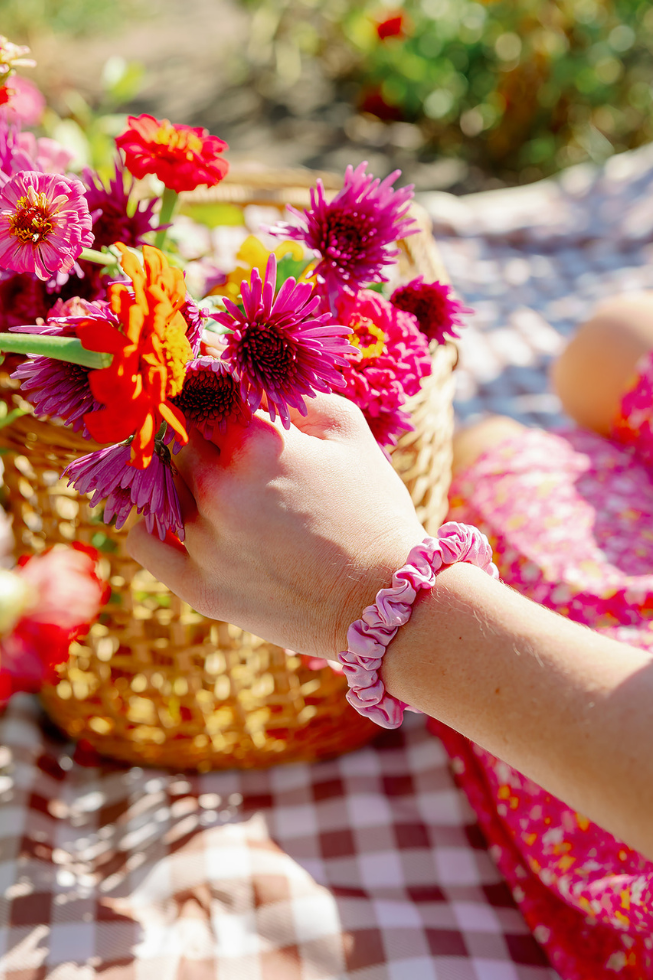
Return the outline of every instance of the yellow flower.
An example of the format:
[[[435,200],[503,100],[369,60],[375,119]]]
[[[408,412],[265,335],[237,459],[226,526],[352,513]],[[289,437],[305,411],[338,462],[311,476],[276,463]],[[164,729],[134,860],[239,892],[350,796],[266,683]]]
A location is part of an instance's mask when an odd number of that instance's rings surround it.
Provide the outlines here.
[[[243,264],[238,266],[228,274],[226,283],[211,290],[210,295],[224,295],[234,301],[240,296],[241,285],[243,281],[249,282],[252,270],[256,268],[264,280],[268,259],[271,254],[275,255],[278,261],[289,255],[296,261],[301,261],[304,257],[304,250],[299,242],[288,240],[281,242],[271,253],[259,239],[251,234],[243,243],[236,256],[237,260]],[[299,277],[297,281],[310,281],[316,262],[311,262]]]

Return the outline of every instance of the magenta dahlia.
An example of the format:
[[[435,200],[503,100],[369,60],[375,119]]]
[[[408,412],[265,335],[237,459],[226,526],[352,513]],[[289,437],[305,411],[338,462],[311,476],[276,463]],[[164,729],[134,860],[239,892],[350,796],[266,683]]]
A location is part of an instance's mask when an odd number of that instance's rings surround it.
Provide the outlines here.
[[[0,267],[18,272],[32,273],[45,282],[57,274],[69,272],[85,246],[92,245],[91,217],[85,195],[85,189],[81,181],[56,174],[46,174],[33,171],[24,171],[8,179],[0,189]]]
[[[271,229],[274,234],[300,241],[320,253],[321,259],[315,271],[331,300],[342,286],[356,287],[364,283],[384,282],[383,267],[394,261],[398,253],[395,242],[417,231],[411,218],[406,217],[413,194],[413,185],[396,190],[391,186],[401,173],[398,169],[382,181],[365,172],[368,163],[362,163],[354,170],[350,165],[346,170],[343,187],[329,204],[326,199],[322,182],[318,179],[316,188],[311,191],[311,205],[305,212],[289,207],[299,224],[283,222]]]
[[[413,314],[416,318],[420,328],[429,340],[434,340],[439,344],[445,343],[448,337],[455,338],[459,336],[455,329],[464,325],[463,316],[470,315],[473,311],[465,306],[451,295],[451,286],[441,282],[423,283],[423,277],[419,276],[395,290],[391,297],[391,303],[399,309]]]
[[[79,365],[39,355],[33,355],[19,365],[11,376],[21,382],[21,393],[34,407],[36,415],[64,421],[75,431],[81,431],[84,438],[91,438],[83,419],[86,413],[99,410],[102,406],[93,396],[88,379],[89,369]],[[19,332],[75,337],[77,325],[89,318],[114,322],[106,304],[98,303],[93,304],[77,297],[64,303],[58,300],[46,322],[42,326],[21,327]]]
[[[251,285],[244,281],[241,287],[242,309],[225,298],[226,313],[213,314],[214,319],[233,331],[227,335],[223,359],[238,378],[242,397],[252,411],[257,411],[265,395],[270,416],[274,420],[278,414],[286,428],[290,427],[289,406],[306,415],[305,397],[314,397],[317,391],[328,392],[345,388],[339,368],[347,364],[349,328],[333,322],[331,314],[315,315],[320,302],[309,283],[296,283],[294,278],[286,279],[275,298],[277,259],[273,253],[268,259],[264,282],[255,268],[251,273]]]
[[[63,475],[68,477],[68,485],[73,485],[78,492],[91,494],[90,505],[94,508],[105,498],[104,520],[107,524],[115,517],[117,530],[123,526],[133,506],[144,516],[147,529],[151,534],[155,529],[161,541],[165,539],[167,531],[171,531],[183,541],[184,531],[179,500],[173,478],[174,472],[169,453],[166,447],[157,442],[151,463],[143,470],[128,464],[132,453],[128,444],[114,445],[79,458],[68,465]]]
[[[361,408],[376,439],[382,445],[393,445],[402,433],[413,428],[409,416],[404,409],[406,398],[418,393],[423,378],[431,372],[431,361],[428,349],[428,341],[418,328],[414,317],[396,308],[374,291],[362,290],[355,294],[343,292],[337,301],[336,314],[340,322],[352,329],[351,342],[358,350],[347,358],[347,364],[342,372],[347,385],[344,394]]]
[[[216,357],[202,356],[186,364],[186,375],[182,391],[172,402],[182,411],[188,425],[196,426],[205,437],[210,439],[215,429],[224,432],[229,421],[235,421],[242,425],[247,424],[251,418],[250,409],[241,397],[239,383],[224,361]]]

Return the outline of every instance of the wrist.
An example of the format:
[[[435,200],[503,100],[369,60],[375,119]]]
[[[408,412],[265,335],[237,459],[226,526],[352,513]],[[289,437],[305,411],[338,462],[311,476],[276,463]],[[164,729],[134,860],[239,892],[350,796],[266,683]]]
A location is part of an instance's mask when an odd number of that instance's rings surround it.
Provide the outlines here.
[[[338,653],[347,648],[347,635],[350,625],[359,618],[363,610],[375,601],[377,593],[390,585],[394,572],[404,564],[411,549],[425,538],[424,528],[416,522],[413,526],[386,529],[367,542],[366,550],[350,560],[345,576],[346,586],[339,589],[334,603],[333,624],[329,641],[329,652],[324,655],[330,659],[337,659]]]
[[[391,585],[380,590],[374,602],[363,609],[361,618],[353,621],[347,632],[347,646],[337,655],[349,684],[347,700],[359,712],[385,728],[396,728],[401,724],[404,710],[409,704],[387,691],[381,672],[386,650],[411,617],[414,603],[422,591],[431,592],[442,569],[459,562],[474,565],[492,578],[498,578],[498,571],[492,560],[492,551],[485,536],[475,527],[450,521],[442,526],[435,537],[426,537],[412,548],[405,560],[392,576]]]
[[[442,658],[442,646],[452,647],[450,639],[456,628],[457,619],[464,608],[470,609],[468,596],[469,586],[479,574],[479,568],[464,562],[459,562],[442,568],[432,589],[420,593],[414,602],[411,618],[399,632],[387,649],[380,672],[383,683],[390,694],[403,702],[412,704],[430,714],[432,706],[431,698],[422,701],[422,683],[419,678],[427,674],[431,676],[447,669],[446,658]],[[428,659],[428,670],[421,671],[417,663],[423,663]]]

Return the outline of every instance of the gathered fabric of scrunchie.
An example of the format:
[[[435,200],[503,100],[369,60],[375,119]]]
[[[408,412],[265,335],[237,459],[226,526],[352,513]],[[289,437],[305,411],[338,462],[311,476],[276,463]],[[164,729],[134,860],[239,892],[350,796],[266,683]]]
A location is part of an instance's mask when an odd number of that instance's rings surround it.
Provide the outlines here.
[[[498,579],[498,571],[492,560],[492,551],[486,537],[476,527],[456,522],[448,522],[439,529],[436,538],[428,537],[410,551],[406,564],[393,574],[391,587],[380,590],[377,594],[375,603],[365,608],[361,618],[350,626],[347,634],[348,650],[337,654],[350,687],[346,698],[356,710],[381,726],[390,729],[398,727],[402,723],[404,710],[415,710],[387,693],[378,672],[381,666],[384,653],[400,627],[409,620],[415,598],[420,590],[433,588],[437,574],[443,566],[462,561],[474,564],[493,577]]]

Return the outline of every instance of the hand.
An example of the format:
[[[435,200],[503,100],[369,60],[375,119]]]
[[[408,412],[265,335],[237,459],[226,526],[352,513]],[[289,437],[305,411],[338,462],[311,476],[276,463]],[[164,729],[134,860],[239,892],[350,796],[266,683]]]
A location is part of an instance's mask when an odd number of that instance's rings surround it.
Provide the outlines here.
[[[193,430],[189,443],[175,458],[186,533],[185,548],[174,539],[163,542],[148,534],[142,522],[131,530],[127,544],[131,555],[196,610],[211,618],[227,621],[287,648],[328,658],[346,647],[346,628],[390,581],[392,573],[404,563],[410,549],[425,536],[405,486],[377,445],[358,407],[338,395],[319,395],[307,402],[308,416],[296,415],[288,432],[259,413],[248,428],[231,427],[226,434],[216,433],[212,443]]]

